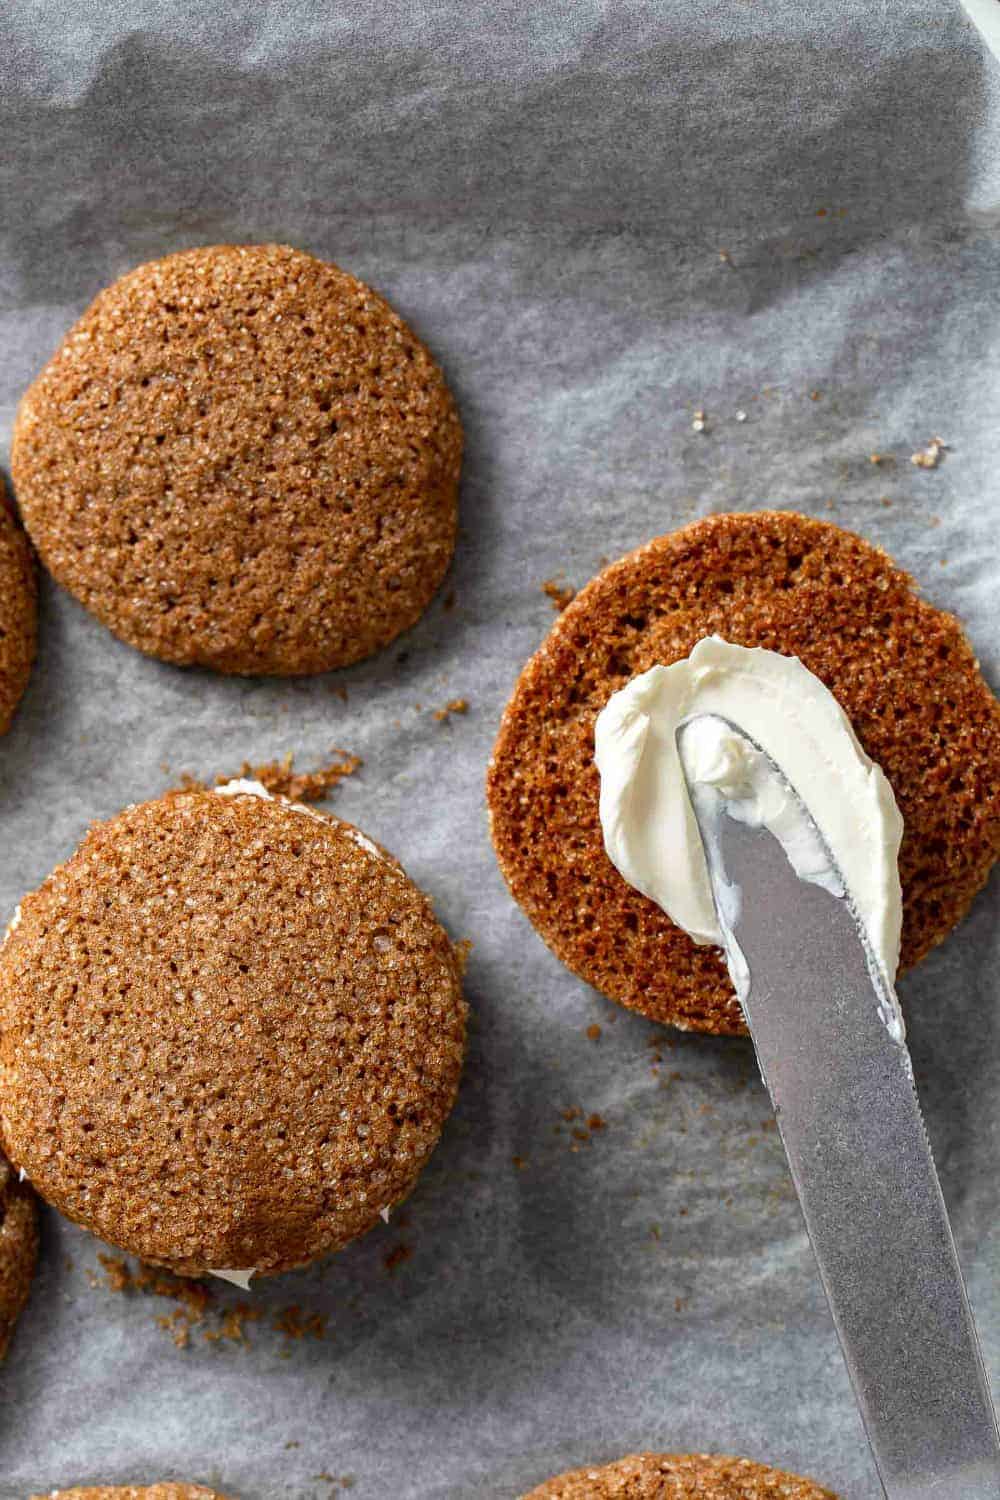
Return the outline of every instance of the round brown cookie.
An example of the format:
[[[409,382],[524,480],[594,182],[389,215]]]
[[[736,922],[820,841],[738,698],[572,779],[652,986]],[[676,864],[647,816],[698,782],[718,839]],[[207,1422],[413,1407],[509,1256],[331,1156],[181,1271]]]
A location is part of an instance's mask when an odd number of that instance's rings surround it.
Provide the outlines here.
[[[74,1488],[66,1490],[51,1491],[44,1495],[32,1496],[29,1500],[227,1500],[219,1491],[199,1486],[169,1482],[154,1484],[150,1486],[105,1486]]]
[[[638,1454],[600,1468],[584,1468],[555,1477],[530,1492],[522,1500],[836,1500],[834,1493],[808,1480],[736,1457],[697,1455]]]
[[[594,722],[612,692],[649,667],[681,660],[707,634],[797,657],[830,688],[849,716],[862,745],[889,778],[906,825],[899,862],[904,901],[901,966],[913,965],[961,919],[1000,852],[1000,707],[979,673],[977,662],[957,620],[919,598],[914,581],[882,551],[833,525],[787,512],[713,516],[655,540],[607,568],[577,595],[523,671],[503,717],[487,779],[493,842],[509,887],[545,941],[566,964],[608,996],[661,1022],[709,1032],[740,1033],[743,1020],[718,950],[697,945],[652,902],[628,885],[604,853],[598,807],[599,779],[594,760]]]
[[[0,734],[6,733],[26,687],[35,655],[37,631],[37,589],[34,565],[27,539],[16,522],[0,478]]]
[[[17,414],[11,464],[22,512],[42,559],[56,578],[119,637],[153,656],[233,673],[290,675],[320,672],[358,660],[385,645],[419,618],[443,578],[454,549],[462,434],[454,403],[436,362],[400,317],[369,287],[337,268],[286,246],[207,246],[140,266],[99,295],[28,391]]]
[[[454,1102],[463,1060],[465,1013],[456,954],[426,899],[395,860],[346,823],[268,796],[195,790],[134,806],[90,830],[77,852],[21,903],[21,920],[0,950],[0,1133],[5,1148],[45,1199],[104,1239],[146,1260],[192,1276],[217,1268],[279,1272],[343,1247],[413,1188]]]
[[[30,1187],[21,1181],[5,1157],[0,1156],[0,1361],[5,1357],[17,1319],[27,1300],[37,1261],[39,1243],[36,1198]]]

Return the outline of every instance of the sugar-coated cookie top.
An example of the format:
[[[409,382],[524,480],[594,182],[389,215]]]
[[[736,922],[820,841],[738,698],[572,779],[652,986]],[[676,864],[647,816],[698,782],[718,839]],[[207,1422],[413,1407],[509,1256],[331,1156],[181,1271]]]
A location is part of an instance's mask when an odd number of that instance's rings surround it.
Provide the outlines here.
[[[418,619],[440,582],[453,552],[462,437],[458,416],[441,372],[426,349],[382,297],[341,269],[284,246],[206,246],[137,267],[98,296],[23,398],[15,426],[11,466],[24,520],[49,570],[117,635],[155,657],[240,673],[296,674],[322,671],[359,659],[385,644]]]
[[[343,1246],[408,1192],[433,1148],[454,1099],[463,1059],[465,1009],[454,950],[426,899],[394,859],[347,825],[278,800],[200,791],[177,793],[133,807],[92,828],[76,853],[21,903],[21,919],[0,950],[0,1133],[7,1151],[45,1198],[102,1237],[142,1258],[197,1275],[215,1267],[281,1270]]]

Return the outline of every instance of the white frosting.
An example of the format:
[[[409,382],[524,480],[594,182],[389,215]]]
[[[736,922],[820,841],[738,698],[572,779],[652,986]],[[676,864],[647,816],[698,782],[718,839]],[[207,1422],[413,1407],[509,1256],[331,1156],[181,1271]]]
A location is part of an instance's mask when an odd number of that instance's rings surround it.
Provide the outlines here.
[[[227,1282],[244,1290],[251,1290],[251,1280],[256,1273],[256,1268],[246,1269],[220,1269],[210,1269],[209,1274],[216,1278]]]
[[[700,640],[689,657],[668,667],[655,666],[612,695],[596,724],[596,759],[601,778],[600,811],[607,854],[626,880],[656,903],[698,942],[723,945],[703,849],[676,743],[677,727],[693,715],[718,715],[744,730],[777,766],[808,809],[823,839],[817,841],[795,800],[741,737],[707,727],[695,735],[688,751],[693,778],[719,789],[730,807],[741,800],[745,820],[766,823],[782,841],[798,874],[833,889],[842,875],[890,991],[898,962],[901,919],[901,892],[897,863],[903,823],[886,777],[863,751],[843,710],[828,689],[798,659],[762,649],[746,649],[713,636]]]
[[[276,800],[273,794],[258,780],[243,778],[235,778],[211,789],[218,795],[223,796],[250,795],[267,800]]]

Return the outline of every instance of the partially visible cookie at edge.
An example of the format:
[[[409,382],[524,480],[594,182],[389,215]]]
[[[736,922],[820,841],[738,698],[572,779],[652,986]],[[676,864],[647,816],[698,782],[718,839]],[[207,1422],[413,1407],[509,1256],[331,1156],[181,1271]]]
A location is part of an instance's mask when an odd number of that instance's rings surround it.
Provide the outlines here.
[[[27,1302],[37,1262],[39,1241],[36,1197],[30,1186],[22,1182],[6,1158],[0,1155],[0,1362],[5,1358],[19,1315]]]
[[[11,465],[22,516],[43,561],[53,576],[121,639],[160,659],[241,674],[300,675],[341,667],[373,653],[415,623],[440,585],[454,550],[463,434],[456,407],[440,369],[419,338],[380,295],[336,266],[282,245],[221,245],[183,251],[137,267],[98,295],[26,393],[16,416]]]
[[[37,636],[37,585],[34,562],[27,538],[16,521],[0,477],[0,734],[6,733],[26,688],[35,656]]]
[[[887,774],[905,823],[899,865],[903,891],[902,968],[912,966],[961,920],[1000,853],[1000,706],[983,677],[958,619],[921,598],[914,580],[880,549],[839,527],[787,511],[715,515],[656,539],[604,569],[570,603],[522,671],[504,713],[487,779],[491,830],[498,861],[513,895],[556,956],[604,994],[659,1021],[706,1032],[741,1033],[744,1022],[718,950],[696,944],[654,904],[627,884],[604,852],[599,812],[599,780],[594,760],[594,720],[613,692],[652,666],[681,660],[707,634],[797,657],[835,694],[866,752]]]
[[[606,1466],[583,1468],[554,1477],[523,1496],[521,1500],[838,1500],[833,1492],[808,1479],[740,1458],[716,1455],[682,1455],[646,1453],[628,1456]]]
[[[214,1489],[201,1486],[170,1482],[144,1486],[92,1486],[50,1491],[43,1495],[32,1496],[29,1500],[227,1500],[226,1496]]]

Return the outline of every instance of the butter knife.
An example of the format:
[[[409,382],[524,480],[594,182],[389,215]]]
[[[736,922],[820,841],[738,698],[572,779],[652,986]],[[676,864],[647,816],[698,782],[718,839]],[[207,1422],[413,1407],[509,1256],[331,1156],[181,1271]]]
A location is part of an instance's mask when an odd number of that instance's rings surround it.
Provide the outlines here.
[[[882,1485],[889,1500],[1000,1500],[1000,1436],[976,1331],[915,1088],[908,1048],[885,1022],[895,1004],[850,899],[798,878],[778,840],[766,827],[750,827],[727,812],[725,801],[688,782],[719,921],[764,1079],[768,1088],[818,1266]],[[682,767],[685,735],[690,719],[676,731]],[[757,750],[761,748],[737,725],[729,725]]]

